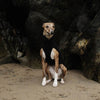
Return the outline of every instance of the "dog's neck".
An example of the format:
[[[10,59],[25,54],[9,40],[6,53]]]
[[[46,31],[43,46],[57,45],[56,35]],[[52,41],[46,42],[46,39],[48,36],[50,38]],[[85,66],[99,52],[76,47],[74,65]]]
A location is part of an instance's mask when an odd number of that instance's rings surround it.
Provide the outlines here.
[[[47,33],[45,32],[43,32],[43,36],[44,36],[48,39],[50,39],[54,36],[52,35],[47,35]]]

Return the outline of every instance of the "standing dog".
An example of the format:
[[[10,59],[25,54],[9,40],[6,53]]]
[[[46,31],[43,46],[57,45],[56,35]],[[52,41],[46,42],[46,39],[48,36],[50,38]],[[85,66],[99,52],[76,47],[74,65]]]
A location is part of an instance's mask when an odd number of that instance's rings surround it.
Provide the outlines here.
[[[59,82],[64,83],[64,78],[66,74],[67,69],[63,64],[61,60],[61,58],[59,50],[58,51],[57,46],[54,40],[54,35],[55,27],[54,23],[50,22],[46,23],[44,23],[42,27],[44,28],[43,33],[43,41],[42,39],[43,44],[41,49],[40,51],[40,55],[42,60],[42,64],[43,76],[42,85],[44,86],[52,80],[53,77],[54,80],[53,85],[54,87],[58,86],[58,80],[60,77],[61,81]],[[46,80],[47,76],[48,78],[50,79]]]

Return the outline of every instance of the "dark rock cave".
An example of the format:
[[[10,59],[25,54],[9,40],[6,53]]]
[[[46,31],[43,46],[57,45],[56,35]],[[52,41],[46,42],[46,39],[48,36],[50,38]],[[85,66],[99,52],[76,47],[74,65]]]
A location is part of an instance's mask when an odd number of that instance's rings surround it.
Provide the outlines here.
[[[56,25],[56,40],[62,53],[64,61],[66,66],[68,66],[68,69],[78,69],[82,71],[86,77],[97,81],[100,82],[100,66],[99,68],[100,62],[100,42],[100,4],[99,6],[100,2],[99,0],[90,0],[86,1],[82,0],[75,0],[77,1],[71,0],[64,0],[63,2],[60,0],[0,0],[0,39],[2,44],[0,48],[4,48],[6,53],[3,54],[5,55],[1,55],[0,58],[2,58],[5,56],[10,55],[14,60],[18,61],[17,55],[18,51],[20,51],[25,55],[26,55],[30,64],[29,66],[32,66],[33,60],[31,59],[38,59],[37,63],[40,62],[39,51],[41,46],[41,42],[40,40],[42,32],[43,31],[41,26],[44,22],[51,21],[55,23]],[[2,63],[2,59],[0,63],[1,65]],[[1,53],[0,54],[2,54],[2,50],[0,51]],[[5,47],[6,44],[6,49]]]

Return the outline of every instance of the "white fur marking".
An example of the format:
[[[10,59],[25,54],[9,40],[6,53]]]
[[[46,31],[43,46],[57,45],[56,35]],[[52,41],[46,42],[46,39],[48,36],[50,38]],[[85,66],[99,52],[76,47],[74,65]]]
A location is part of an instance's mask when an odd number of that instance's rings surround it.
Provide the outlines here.
[[[60,67],[58,70],[58,75],[59,77],[62,73],[62,71]]]
[[[52,78],[56,79],[55,78],[55,71],[53,67],[55,66],[51,66],[50,68],[49,66],[49,70],[52,76]]]
[[[57,82],[58,78],[58,73],[55,72],[55,78],[53,83],[53,87],[57,87],[58,85],[58,80]]]
[[[49,67],[49,70],[53,78],[55,79],[55,73],[54,66],[50,66],[52,67]],[[62,71],[60,67],[58,70],[58,78],[62,73]]]
[[[64,80],[62,78],[60,82],[63,84],[64,84]]]
[[[42,56],[45,60],[46,58],[46,56],[44,50],[43,51]]]
[[[45,86],[46,84],[46,77],[44,77],[42,81],[42,86]]]
[[[53,50],[52,49],[51,53],[50,57],[51,55],[51,59],[55,59],[54,58],[55,55]]]

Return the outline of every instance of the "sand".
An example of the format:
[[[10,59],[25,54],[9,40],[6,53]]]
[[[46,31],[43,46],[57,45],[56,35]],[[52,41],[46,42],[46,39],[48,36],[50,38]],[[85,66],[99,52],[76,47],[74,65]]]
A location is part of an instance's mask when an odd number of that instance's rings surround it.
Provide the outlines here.
[[[84,77],[80,71],[74,70],[68,71],[67,75],[65,79],[65,83],[64,84],[60,84],[59,82],[59,86],[55,88],[52,86],[53,82],[52,82],[44,87],[42,86],[41,85],[41,80],[42,80],[41,76],[42,74],[41,69],[34,69],[24,66],[16,64],[5,64],[0,66],[0,100],[57,100],[55,99],[60,100],[100,100],[100,84],[94,81],[88,79]]]

